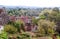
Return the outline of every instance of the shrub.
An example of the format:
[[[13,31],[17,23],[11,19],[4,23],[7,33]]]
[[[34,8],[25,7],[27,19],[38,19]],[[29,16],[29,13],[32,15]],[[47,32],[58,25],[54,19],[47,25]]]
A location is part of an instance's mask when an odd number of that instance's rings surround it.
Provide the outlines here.
[[[10,25],[5,25],[4,30],[9,33],[16,33],[17,31],[17,30],[14,26]]]
[[[17,36],[17,38],[24,39],[31,39],[30,34],[27,32],[28,33],[24,32],[22,33],[21,34]]]
[[[54,29],[55,23],[53,22],[48,21],[50,20],[40,20],[38,23],[38,32],[39,30],[40,34],[44,35],[42,34],[49,34],[49,35],[54,33],[55,30]]]
[[[4,31],[3,30],[1,34],[0,32],[0,39],[7,39],[8,37],[7,38],[7,33]]]
[[[18,32],[21,32],[21,30],[25,31],[24,26],[24,22],[21,20],[16,20],[14,24],[15,27],[17,28]]]

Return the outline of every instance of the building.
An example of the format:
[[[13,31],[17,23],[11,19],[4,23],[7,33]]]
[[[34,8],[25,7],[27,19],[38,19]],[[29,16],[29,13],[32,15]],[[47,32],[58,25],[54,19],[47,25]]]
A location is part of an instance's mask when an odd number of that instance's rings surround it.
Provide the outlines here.
[[[9,17],[4,7],[2,8],[0,8],[0,25],[4,25],[8,23],[9,19]]]

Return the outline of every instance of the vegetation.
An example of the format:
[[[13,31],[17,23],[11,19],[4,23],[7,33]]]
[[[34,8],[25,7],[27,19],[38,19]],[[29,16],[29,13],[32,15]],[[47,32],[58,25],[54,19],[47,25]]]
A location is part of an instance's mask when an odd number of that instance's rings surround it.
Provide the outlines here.
[[[37,36],[37,35],[40,35],[40,36],[47,36],[47,35],[50,36],[53,35],[54,33],[58,32],[58,34],[60,34],[60,27],[59,26],[60,26],[60,11],[59,8],[55,7],[55,8],[49,9],[49,8],[44,9],[40,11],[38,10],[37,11],[34,11],[35,9],[34,10],[31,10],[31,9],[10,9],[10,10],[7,10],[9,16],[13,16],[14,15],[15,17],[20,17],[22,14],[23,16],[30,16],[32,21],[32,24],[35,25],[37,24],[37,32],[35,33],[35,32],[31,32],[34,33]],[[20,19],[17,20],[15,19],[15,21],[10,21],[11,19],[9,19],[7,18],[8,16],[6,16],[7,19],[6,19],[8,21],[8,23],[4,24],[4,32],[2,32],[2,34],[0,34],[0,38],[2,38],[2,35],[3,35],[3,37],[4,39],[7,39],[7,34],[9,35],[9,38],[12,38],[15,39],[16,36],[16,39],[25,39],[26,38],[26,39],[30,39],[31,35],[30,33],[26,33],[26,31],[25,31],[25,26],[27,26],[25,25],[26,23],[22,20]],[[39,12],[39,16],[38,16],[40,18],[36,19],[35,17],[38,15],[36,13],[38,13]],[[1,15],[3,17],[5,16],[3,14]],[[7,32],[6,34],[5,32]],[[36,34],[36,33],[38,33],[38,34]],[[11,37],[10,36],[11,35]],[[5,19],[5,18],[4,18]],[[15,37],[14,37],[15,36]],[[5,38],[6,37],[6,38]]]
[[[0,39],[8,39],[8,36],[6,32],[4,31],[3,30],[1,34],[0,32]]]
[[[5,25],[4,30],[7,32],[13,34],[11,33],[16,33],[17,31],[17,29],[12,25]]]
[[[54,29],[55,23],[53,22],[48,21],[50,20],[39,20],[38,25],[38,29],[41,35],[46,35],[44,34],[48,35],[46,34],[51,35],[56,31]]]

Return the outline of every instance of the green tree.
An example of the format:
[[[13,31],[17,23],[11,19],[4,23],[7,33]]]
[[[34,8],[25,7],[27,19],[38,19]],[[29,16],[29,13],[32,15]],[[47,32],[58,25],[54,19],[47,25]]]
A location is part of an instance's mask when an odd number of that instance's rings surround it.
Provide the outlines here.
[[[14,25],[18,30],[18,32],[21,32],[21,30],[25,31],[24,26],[24,22],[21,20],[16,20],[14,24]]]
[[[55,23],[54,22],[51,22],[49,20],[39,20],[39,22],[38,22],[38,30],[40,32],[40,35],[42,33],[42,34],[53,34],[55,30],[54,30]],[[42,32],[43,32],[43,33]]]
[[[37,22],[38,22],[40,18],[36,19],[35,17],[32,17],[32,22],[33,24],[37,24]]]

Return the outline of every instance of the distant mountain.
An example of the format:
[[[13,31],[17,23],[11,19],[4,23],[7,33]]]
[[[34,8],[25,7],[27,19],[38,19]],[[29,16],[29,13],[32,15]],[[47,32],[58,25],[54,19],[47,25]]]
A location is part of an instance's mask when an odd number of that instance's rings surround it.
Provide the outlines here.
[[[41,7],[37,7],[27,6],[6,6],[0,5],[0,9],[1,7],[12,8],[32,8],[30,9],[35,8],[33,9],[38,8],[39,8]]]
[[[0,8],[5,7],[2,5],[0,5]]]
[[[0,8],[4,7],[7,8],[13,9],[17,8],[21,8],[32,9],[38,9],[49,8],[55,8],[53,7],[40,7],[28,6],[8,6],[0,5]],[[59,8],[60,10],[60,7],[58,7]]]

